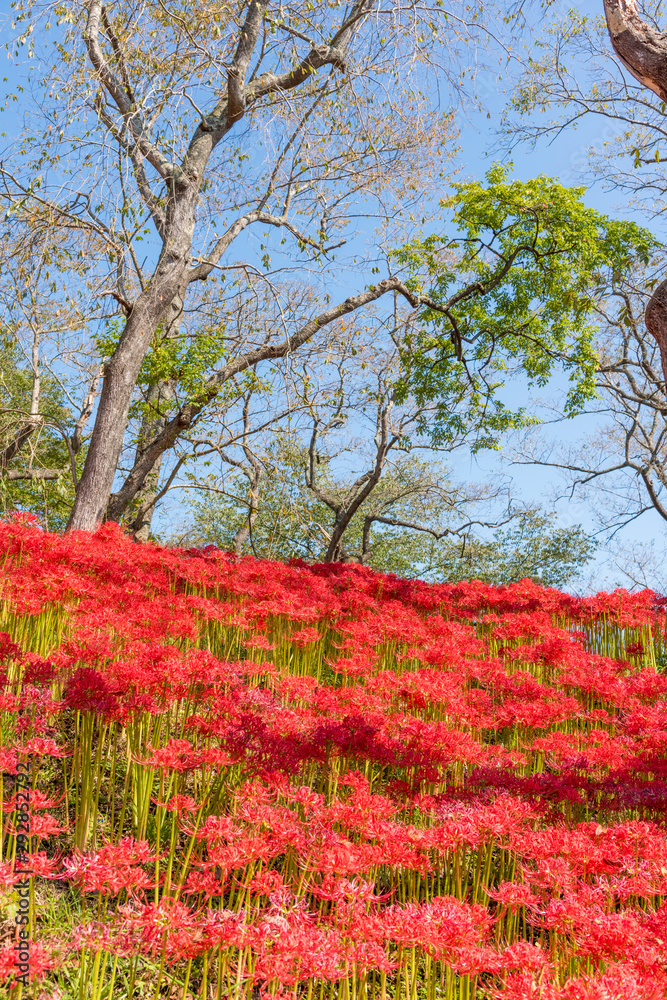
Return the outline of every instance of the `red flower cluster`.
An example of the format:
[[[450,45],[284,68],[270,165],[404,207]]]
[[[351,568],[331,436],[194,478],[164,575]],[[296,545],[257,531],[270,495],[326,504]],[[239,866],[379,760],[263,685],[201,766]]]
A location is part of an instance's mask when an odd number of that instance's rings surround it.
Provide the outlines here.
[[[4,744],[0,746],[0,813],[3,826],[0,899],[9,899],[19,879],[18,765],[30,768],[28,871],[55,901],[67,882],[70,933],[31,912],[32,975],[55,987],[63,970],[77,970],[80,991],[112,997],[117,975],[132,983],[140,961],[155,971],[154,996],[170,981],[208,997],[282,996],[415,997],[585,1000],[667,997],[667,676],[661,670],[666,608],[651,592],[602,594],[584,601],[525,582],[496,590],[478,582],[433,586],[351,566],[284,565],[231,557],[214,549],[182,551],[134,545],[114,526],[61,539],[20,522],[2,525],[4,614],[0,642]],[[14,972],[10,947],[0,953],[0,976],[11,982]]]

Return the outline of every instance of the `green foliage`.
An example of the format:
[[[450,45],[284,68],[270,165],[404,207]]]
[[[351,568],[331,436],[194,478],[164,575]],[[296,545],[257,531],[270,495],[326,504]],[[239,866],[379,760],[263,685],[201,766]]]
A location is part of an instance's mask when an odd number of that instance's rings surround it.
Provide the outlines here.
[[[11,462],[9,468],[13,470],[39,469],[62,470],[62,475],[53,480],[21,479],[12,481],[0,475],[0,509],[4,513],[14,510],[22,510],[38,515],[43,525],[50,531],[61,531],[65,528],[74,498],[74,491],[70,470],[70,459],[66,444],[57,428],[57,424],[64,428],[71,422],[71,416],[65,405],[66,400],[60,386],[47,370],[42,370],[39,414],[44,418],[44,423],[28,440]],[[17,347],[10,342],[0,349],[0,449],[5,449],[14,438],[16,431],[29,411],[33,379],[32,370],[22,363]],[[77,457],[77,467],[81,468],[85,454],[83,448]]]
[[[287,437],[278,439],[263,459],[264,474],[261,486],[260,509],[251,533],[242,550],[264,558],[286,560],[297,557],[317,561],[323,559],[327,546],[327,533],[333,514],[305,487],[303,471],[306,451],[294,441]],[[248,520],[249,493],[247,479],[239,473],[227,482],[225,494],[205,494],[192,502],[192,540],[197,544],[213,544],[223,549],[234,549],[234,535]],[[333,482],[324,458],[320,471],[320,480],[329,488]]]
[[[543,586],[564,589],[593,556],[598,544],[579,525],[567,528],[554,528],[554,517],[537,512],[530,512],[518,518],[511,527],[495,531],[492,541],[485,541],[478,538],[467,539],[465,543],[452,540],[442,546],[437,556],[434,577],[442,581],[457,581],[463,579],[478,579],[495,586],[505,585],[529,577]]]
[[[408,272],[407,284],[413,291],[430,296],[435,308],[424,308],[417,330],[406,335],[402,353],[404,372],[398,387],[399,400],[413,394],[418,404],[439,400],[437,415],[431,430],[436,443],[450,440],[457,434],[475,432],[474,448],[497,447],[499,435],[507,429],[534,422],[523,408],[513,409],[498,397],[510,374],[522,372],[529,386],[545,386],[558,363],[568,372],[571,385],[565,406],[570,414],[577,413],[595,394],[594,381],[597,359],[594,343],[594,307],[612,278],[618,280],[638,260],[645,263],[658,244],[652,235],[633,223],[611,219],[583,205],[584,188],[568,188],[545,176],[526,182],[508,181],[510,167],[496,166],[486,174],[486,182],[454,184],[455,193],[441,202],[461,235],[450,239],[432,234],[414,240],[393,253],[395,258]]]
[[[213,369],[227,360],[229,347],[224,335],[225,325],[221,318],[219,326],[200,327],[194,337],[182,330],[175,335],[166,335],[162,326],[158,327],[141,367],[137,380],[137,386],[144,392],[161,382],[172,381],[178,386],[179,401],[198,401]],[[115,320],[107,324],[105,331],[94,338],[101,357],[110,358],[116,348],[121,334],[120,324]],[[134,401],[130,411],[130,419],[143,415],[147,406],[139,399]],[[238,394],[235,388],[228,390],[234,395]]]
[[[528,512],[519,516],[507,527],[497,529],[489,540],[473,533],[462,536],[450,535],[438,541],[428,534],[378,525],[372,535],[372,549],[367,564],[380,572],[392,572],[408,578],[419,578],[432,582],[453,582],[476,579],[498,587],[528,577],[547,587],[565,588],[592,557],[598,544],[578,525],[568,528],[554,527],[554,517],[538,512]]]
[[[497,529],[488,541],[473,534],[447,536],[438,540],[428,533],[374,522],[366,564],[379,571],[436,582],[454,582],[466,579],[478,579],[496,586],[529,577],[545,586],[563,588],[592,557],[597,543],[579,527],[555,528],[553,516],[528,511],[514,519],[508,527]],[[266,473],[260,494],[259,511],[250,536],[240,550],[263,558],[287,560],[297,557],[316,562],[324,560],[334,516],[331,510],[306,488],[303,475],[306,453],[294,440],[282,439],[265,462]],[[343,550],[348,559],[360,557],[364,519],[370,513],[386,513],[394,519],[427,525],[439,531],[444,527],[456,528],[461,522],[461,509],[470,513],[465,499],[452,484],[448,505],[442,479],[437,490],[433,488],[433,466],[408,455],[388,472],[351,522],[343,538]],[[246,480],[240,474],[227,485],[227,495],[209,494],[192,501],[189,544],[213,544],[224,550],[233,550],[235,533],[248,521],[249,494]],[[336,480],[328,461],[323,458],[319,473],[320,486],[330,495],[344,495],[347,485]]]

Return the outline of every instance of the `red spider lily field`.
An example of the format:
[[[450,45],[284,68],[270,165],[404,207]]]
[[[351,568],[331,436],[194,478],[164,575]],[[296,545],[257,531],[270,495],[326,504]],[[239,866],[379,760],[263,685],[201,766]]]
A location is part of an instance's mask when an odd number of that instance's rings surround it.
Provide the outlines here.
[[[0,525],[2,553],[2,685],[0,917],[0,989],[5,997],[74,1000],[294,997],[303,1000],[655,1000],[667,997],[667,676],[662,670],[666,612],[656,594],[619,591],[582,600],[526,581],[498,590],[477,582],[435,585],[378,574],[360,566],[269,563],[213,550],[179,550],[137,545],[109,524],[94,534],[48,535],[21,518]]]

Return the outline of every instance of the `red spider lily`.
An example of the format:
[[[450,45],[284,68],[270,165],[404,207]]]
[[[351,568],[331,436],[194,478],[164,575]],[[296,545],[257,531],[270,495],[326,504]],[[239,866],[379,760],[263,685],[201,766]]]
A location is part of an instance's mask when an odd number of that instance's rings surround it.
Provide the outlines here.
[[[26,868],[30,871],[33,876],[45,878],[60,878],[62,873],[62,853],[57,854],[49,857],[44,850],[37,852],[28,854]]]
[[[42,978],[48,973],[58,967],[62,960],[62,956],[58,954],[58,949],[49,950],[42,942],[29,939],[26,953],[30,958],[25,963],[29,981],[32,983]],[[0,982],[13,979],[16,974],[23,971],[17,964],[17,951],[14,943],[0,945]]]
[[[21,874],[17,874],[15,870],[16,866],[14,861],[8,861],[4,862],[0,862],[0,888],[6,889],[15,885],[22,880],[24,876]]]
[[[191,771],[200,766],[203,759],[201,751],[196,751],[187,740],[172,738],[161,750],[150,746],[146,747],[153,755],[142,759],[137,758],[137,762],[147,767],[172,769],[178,772]]]
[[[539,899],[534,893],[532,889],[529,885],[519,884],[512,882],[502,882],[496,890],[486,889],[487,894],[503,906],[509,909],[526,906],[533,907],[538,903]]]
[[[4,662],[12,660],[20,660],[23,656],[20,646],[12,641],[8,632],[0,632],[0,662]]]
[[[184,958],[193,958],[225,939],[240,943],[243,937],[236,914],[228,921],[201,919],[202,913],[190,911],[184,904],[165,897],[159,904],[148,904],[135,910],[126,908],[123,914],[124,918],[111,948],[122,953],[131,953],[137,949],[148,955],[158,955],[163,953],[169,962]]]
[[[354,656],[348,657],[342,657],[329,663],[333,671],[351,677],[358,677],[367,676],[373,672],[377,659],[376,657],[367,653],[359,653]]]
[[[62,747],[54,740],[50,738],[35,737],[31,739],[23,745],[16,745],[15,749],[19,755],[23,756],[32,755],[46,756],[58,758],[68,756],[71,752]]]
[[[306,627],[291,633],[288,637],[289,641],[303,647],[307,646],[320,640],[320,635],[316,627]]]
[[[118,865],[133,865],[151,863],[154,859],[154,854],[147,841],[138,841],[131,837],[126,837],[116,843],[108,843],[98,850],[96,856],[98,860]]]
[[[246,887],[250,893],[258,895],[272,896],[276,891],[284,888],[284,882],[280,873],[276,871],[271,870],[263,872],[249,881]]]
[[[548,955],[540,946],[526,941],[519,941],[502,951],[501,958],[502,965],[505,970],[523,969],[532,972],[553,971],[552,963]]]
[[[357,879],[351,880],[343,878],[335,878],[330,875],[326,875],[319,886],[311,885],[309,890],[311,894],[317,897],[333,901],[345,900],[350,901],[376,903],[385,901],[394,895],[393,890],[379,895],[375,893],[373,882]]]
[[[489,994],[494,1000],[564,1000],[564,996],[558,988],[544,978],[541,971],[536,975],[533,971],[511,973],[505,978],[502,988],[491,987]],[[584,1000],[585,994],[581,994],[577,1000]]]
[[[197,872],[191,870],[188,874],[181,891],[183,895],[194,895],[203,896],[205,899],[218,898],[222,896],[225,890],[227,883],[227,876],[219,877],[212,871]]]
[[[420,906],[410,904],[403,907],[389,906],[383,914],[382,925],[386,937],[404,946],[419,946],[434,957],[458,968],[461,972],[476,971],[475,954],[479,946],[487,937],[491,927],[491,917],[482,905],[468,905],[452,897],[434,898],[431,903]]]
[[[70,823],[62,825],[55,817],[48,813],[40,815],[31,815],[29,825],[30,836],[42,839],[64,832],[70,828]]]
[[[106,678],[98,671],[85,667],[80,667],[75,672],[65,688],[64,695],[65,706],[79,711],[96,713],[105,718],[113,717],[118,707],[118,701]]]
[[[137,841],[128,836],[116,844],[107,844],[94,853],[85,854],[77,852],[63,862],[62,868],[64,876],[87,892],[97,891],[103,894],[117,895],[122,888],[132,893],[153,888],[153,882],[141,866],[155,861],[155,856],[146,841]]]
[[[156,804],[168,811],[176,812],[180,814],[185,812],[196,813],[200,810],[200,805],[190,796],[176,794],[170,798],[169,802],[159,802],[155,800]]]
[[[0,773],[16,774],[18,755],[16,750],[0,747]]]
[[[336,982],[345,972],[349,962],[335,935],[325,929],[306,923],[299,923],[277,914],[265,917],[253,932],[250,938],[256,957],[254,978],[260,981],[276,981],[290,987],[302,979],[317,978]]]
[[[45,809],[49,809],[57,806],[63,801],[64,795],[60,795],[58,799],[54,799],[46,795],[39,789],[35,788],[30,790],[30,811]],[[5,811],[12,811],[16,805],[16,797],[15,795],[5,801],[4,805]]]
[[[45,658],[33,653],[27,653],[25,656],[26,666],[24,674],[25,683],[39,685],[45,684],[51,681],[57,676],[58,666],[54,660]]]
[[[140,866],[109,863],[95,857],[73,857],[63,862],[63,874],[73,883],[77,885],[85,892],[98,892],[104,895],[116,895],[123,889],[133,894],[138,890],[148,890],[154,888],[154,882]]]
[[[274,644],[265,636],[259,635],[255,635],[251,639],[246,641],[245,645],[249,648],[256,649],[268,652],[274,648]],[[294,639],[294,635],[290,638]],[[319,638],[318,634],[317,638]]]
[[[621,963],[613,963],[599,978],[588,976],[572,979],[565,983],[560,995],[565,1000],[627,1000],[663,1000],[665,987],[664,977],[653,982],[642,974]]]

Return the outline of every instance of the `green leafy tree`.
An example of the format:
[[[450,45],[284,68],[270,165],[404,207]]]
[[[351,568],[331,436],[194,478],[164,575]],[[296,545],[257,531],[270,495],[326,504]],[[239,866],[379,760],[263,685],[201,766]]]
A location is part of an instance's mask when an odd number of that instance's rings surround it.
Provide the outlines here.
[[[412,392],[418,404],[437,399],[439,407],[430,431],[437,443],[462,433],[474,434],[473,448],[496,447],[502,431],[529,423],[533,418],[524,409],[507,407],[500,394],[511,378],[523,377],[528,386],[545,386],[558,364],[569,374],[571,384],[565,411],[574,415],[595,393],[596,352],[594,344],[596,304],[610,283],[639,261],[646,263],[658,243],[650,233],[633,223],[611,219],[584,205],[584,188],[568,188],[545,176],[525,182],[509,181],[510,167],[496,166],[486,174],[486,183],[454,184],[455,193],[440,204],[452,213],[457,236],[427,235],[411,241],[392,255],[410,273],[405,285],[425,304],[412,329],[405,335],[402,354],[404,374],[398,386],[398,401]]]
[[[45,528],[56,531],[64,530],[71,511],[75,492],[72,463],[75,471],[81,467],[85,452],[85,447],[74,457],[66,445],[73,421],[61,386],[47,370],[39,374],[39,392],[35,392],[35,373],[24,361],[15,343],[9,342],[0,351],[0,463],[3,473],[0,477],[0,502],[3,515],[15,509],[38,515]]]
[[[213,544],[223,549],[254,554],[259,557],[284,560],[296,557],[317,561],[323,560],[327,545],[327,528],[331,513],[305,486],[303,474],[305,450],[287,436],[275,441],[262,457],[262,473],[260,490],[256,516],[249,519],[254,507],[253,485],[242,472],[236,472],[224,483],[195,499],[191,505],[192,521],[187,533],[188,541],[198,545]],[[330,480],[325,466],[323,472],[325,479]]]
[[[513,525],[495,532],[491,541],[469,536],[461,545],[448,541],[434,554],[433,578],[449,582],[465,579],[478,579],[495,586],[505,585],[528,577],[546,587],[564,589],[588,563],[596,551],[597,543],[580,525],[564,528],[555,527],[554,516],[536,512],[521,514]]]
[[[498,587],[528,577],[547,587],[565,588],[590,560],[598,545],[580,526],[556,528],[553,516],[534,511],[523,512],[511,519],[511,524],[497,528],[489,539],[473,532],[475,521],[469,510],[476,499],[442,480],[435,485],[432,468],[409,458],[381,480],[378,487],[353,518],[343,538],[342,560],[365,563],[378,571],[443,583],[475,578]],[[241,475],[233,478],[224,491],[195,500],[191,508],[192,520],[186,536],[172,542],[207,545],[272,559],[300,558],[316,562],[325,561],[333,518],[330,510],[304,484],[303,469],[307,458],[306,449],[283,444],[274,455],[251,531],[237,544],[248,518],[249,494],[247,483]],[[344,494],[348,484],[337,481],[328,462],[324,464],[319,480],[333,493]],[[385,522],[372,519],[389,515]]]

